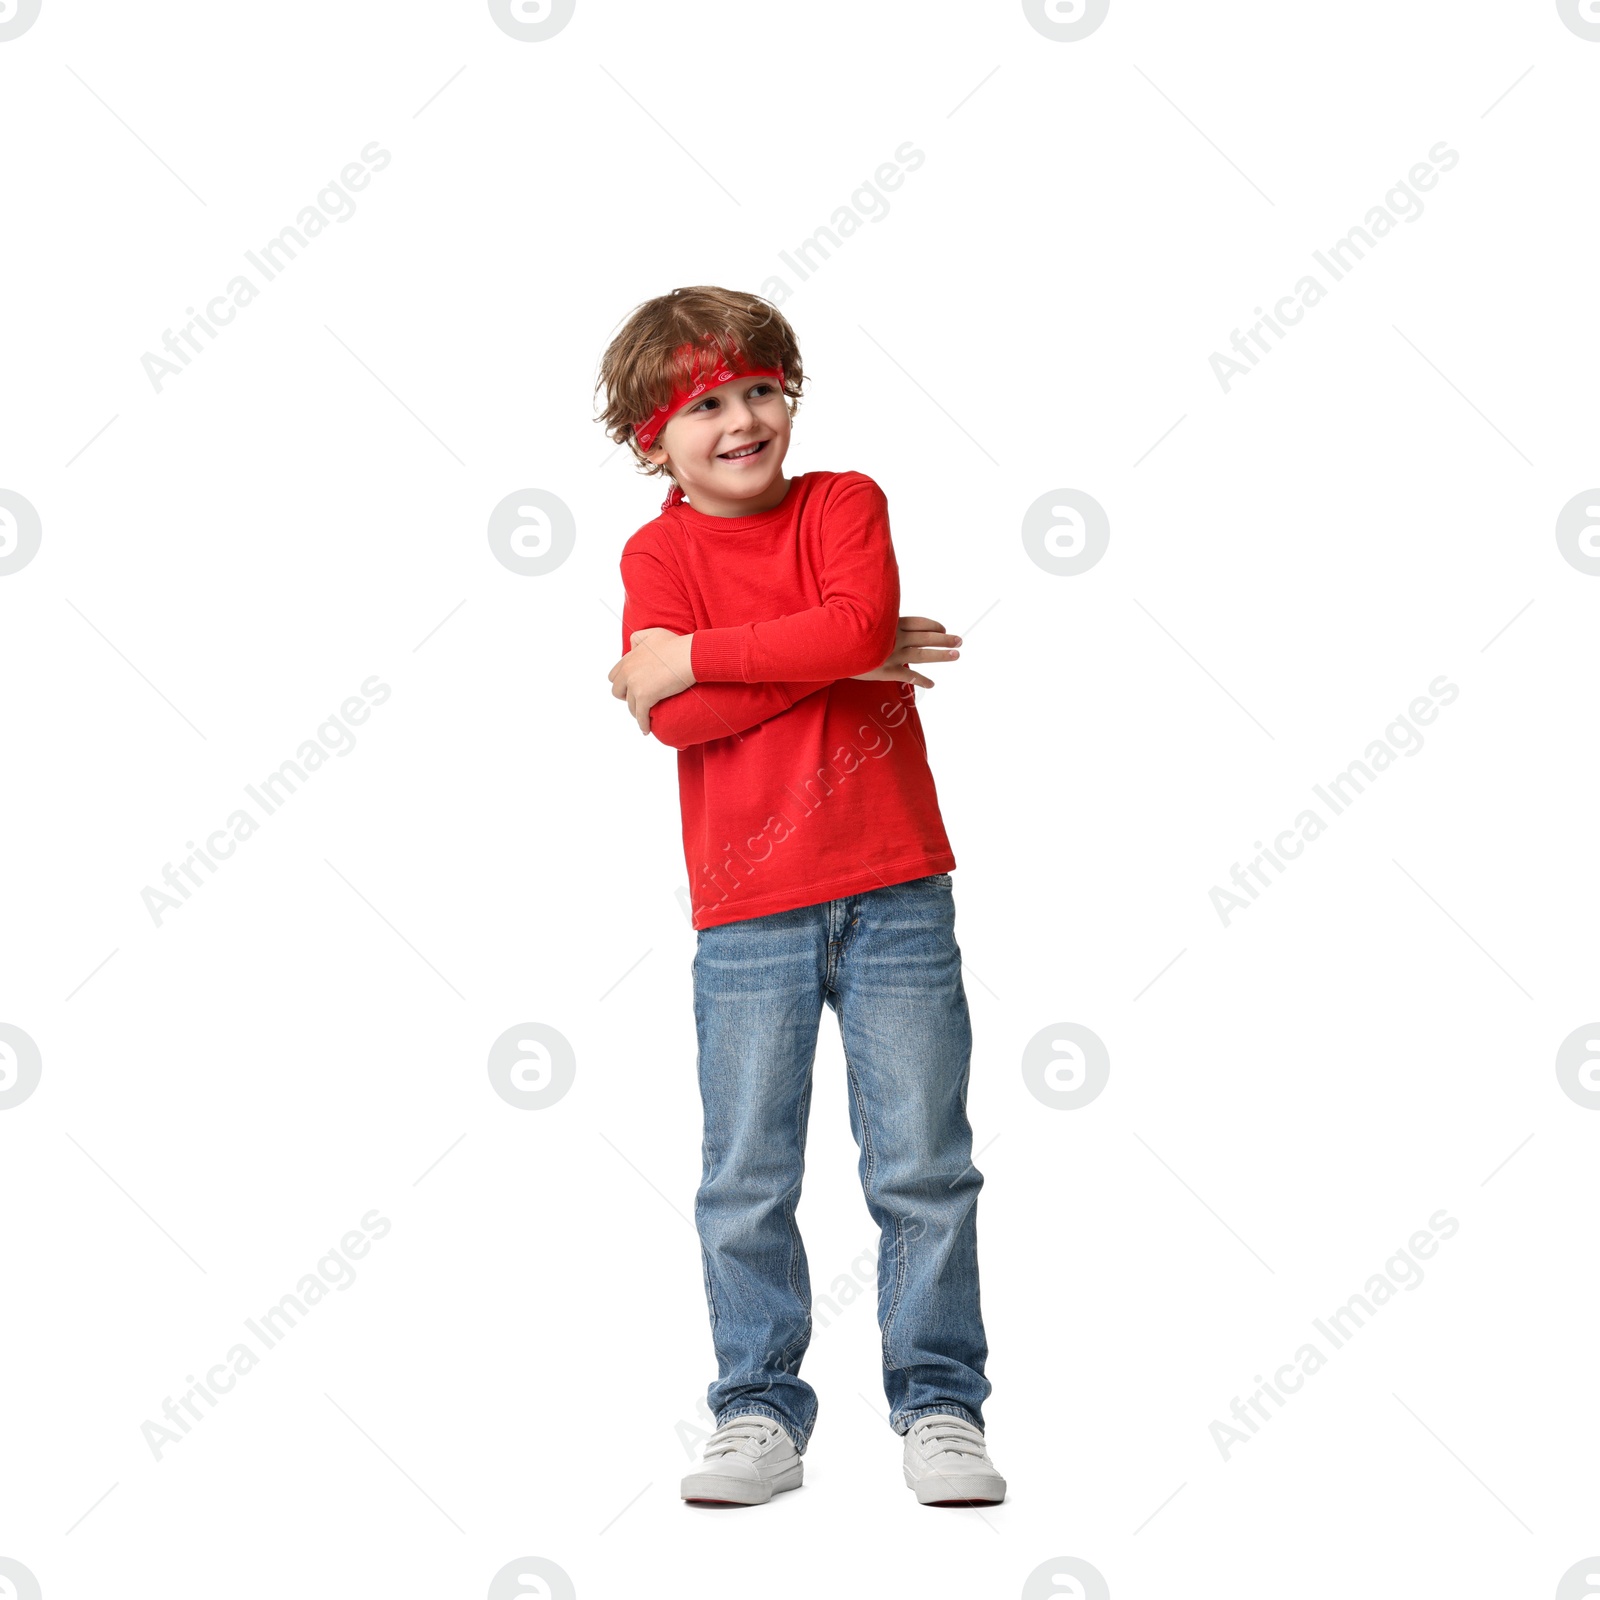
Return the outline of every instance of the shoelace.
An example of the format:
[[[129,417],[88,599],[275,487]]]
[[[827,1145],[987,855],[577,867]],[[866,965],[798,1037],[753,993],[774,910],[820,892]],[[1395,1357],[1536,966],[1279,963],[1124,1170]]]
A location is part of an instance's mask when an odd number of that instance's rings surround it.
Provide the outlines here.
[[[936,1414],[917,1421],[913,1426],[917,1444],[924,1454],[931,1456],[942,1453],[986,1459],[986,1449],[981,1431],[963,1419],[950,1415]]]
[[[769,1438],[778,1431],[777,1425],[767,1418],[756,1415],[746,1415],[734,1419],[717,1429],[706,1441],[704,1455],[706,1460],[726,1454],[741,1453],[753,1457],[759,1455]]]

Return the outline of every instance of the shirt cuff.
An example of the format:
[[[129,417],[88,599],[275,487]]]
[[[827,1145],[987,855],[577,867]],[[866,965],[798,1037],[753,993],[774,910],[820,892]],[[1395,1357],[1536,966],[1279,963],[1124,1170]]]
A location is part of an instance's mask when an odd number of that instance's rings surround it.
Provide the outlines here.
[[[730,627],[694,631],[691,641],[691,669],[698,682],[745,682],[745,647],[748,631],[746,627]]]

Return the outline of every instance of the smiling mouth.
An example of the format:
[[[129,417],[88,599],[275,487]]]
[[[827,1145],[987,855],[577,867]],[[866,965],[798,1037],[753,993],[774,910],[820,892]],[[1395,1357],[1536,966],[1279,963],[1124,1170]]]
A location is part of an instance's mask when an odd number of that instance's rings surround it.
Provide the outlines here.
[[[754,445],[745,447],[739,450],[721,454],[717,459],[732,460],[744,459],[758,453],[765,448],[769,441],[761,441]]]

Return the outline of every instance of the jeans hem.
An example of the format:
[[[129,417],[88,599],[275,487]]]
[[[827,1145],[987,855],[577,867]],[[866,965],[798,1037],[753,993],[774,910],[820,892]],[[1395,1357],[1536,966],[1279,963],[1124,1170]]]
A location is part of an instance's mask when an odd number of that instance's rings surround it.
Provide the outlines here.
[[[720,1427],[741,1416],[758,1415],[772,1420],[782,1428],[794,1446],[798,1455],[804,1455],[808,1441],[808,1435],[797,1435],[794,1422],[774,1408],[761,1403],[751,1403],[735,1404],[717,1413],[715,1418],[716,1426]]]
[[[891,1426],[896,1434],[905,1435],[913,1423],[923,1417],[933,1415],[953,1415],[966,1421],[983,1432],[983,1425],[976,1413],[958,1404],[951,1403],[927,1406],[903,1413],[891,1419]]]

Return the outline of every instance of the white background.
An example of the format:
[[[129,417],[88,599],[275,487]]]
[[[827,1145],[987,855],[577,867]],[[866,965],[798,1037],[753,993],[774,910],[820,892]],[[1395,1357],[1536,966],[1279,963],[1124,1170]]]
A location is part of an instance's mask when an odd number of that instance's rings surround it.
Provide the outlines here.
[[[1053,42],[1017,6],[660,6],[589,1],[547,42],[513,40],[482,5],[45,4],[36,24],[0,48],[4,303],[0,483],[39,511],[40,553],[0,583],[4,835],[0,1019],[38,1044],[41,1084],[0,1119],[0,1554],[31,1570],[45,1596],[479,1595],[519,1556],[557,1563],[578,1594],[1014,1594],[1056,1556],[1093,1563],[1114,1596],[1550,1595],[1596,1549],[1595,1150],[1600,1118],[1557,1085],[1559,1043],[1596,1019],[1595,619],[1600,583],[1559,554],[1557,512],[1600,479],[1595,443],[1595,114],[1600,53],[1547,4],[1114,4],[1090,38]],[[780,275],[809,376],[786,470],[864,470],[888,493],[905,603],[969,638],[919,701],[949,834],[970,1004],[990,1447],[1012,1490],[982,1514],[918,1508],[884,1417],[870,1293],[817,1333],[803,1371],[822,1397],[803,1490],[743,1514],[688,1510],[677,1497],[713,1367],[692,1208],[701,1152],[674,754],[639,734],[605,678],[620,653],[618,552],[661,500],[592,421],[599,352],[635,304],[684,284],[764,288]],[[393,1224],[358,1269],[158,1462],[140,1431],[375,1207]],[[158,928],[140,896],[376,673],[393,693],[324,768]],[[157,394],[140,361],[375,140],[393,156],[357,201]],[[1444,140],[1460,163],[1228,394],[1207,361]],[[1207,897],[1444,673],[1460,697],[1228,928]],[[1460,1231],[1228,1462],[1208,1430],[1444,1207]],[[836,1021],[824,1018],[802,1222],[819,1293],[875,1242],[854,1171]],[[1023,512],[1057,487],[1094,495],[1111,519],[1109,552],[1081,577],[1047,573],[1023,549]],[[1106,1041],[1110,1084],[1078,1111],[1041,1104],[1020,1072],[1027,1041],[1068,1020]],[[490,1043],[530,1021],[571,1041],[576,1082],[546,1110],[512,1108],[489,1085]],[[509,572],[485,537],[491,508],[530,487],[572,509],[576,548],[543,577]],[[804,281],[783,262],[909,140],[927,160]]]

